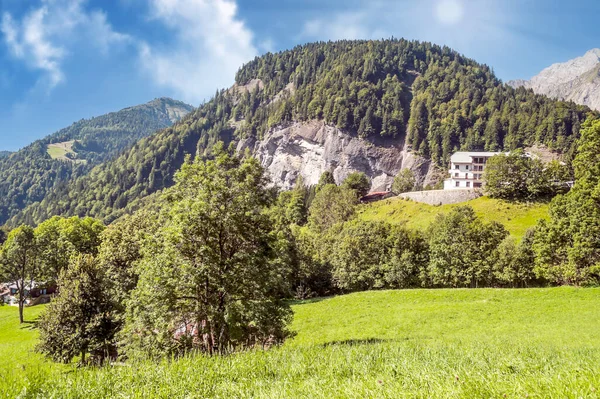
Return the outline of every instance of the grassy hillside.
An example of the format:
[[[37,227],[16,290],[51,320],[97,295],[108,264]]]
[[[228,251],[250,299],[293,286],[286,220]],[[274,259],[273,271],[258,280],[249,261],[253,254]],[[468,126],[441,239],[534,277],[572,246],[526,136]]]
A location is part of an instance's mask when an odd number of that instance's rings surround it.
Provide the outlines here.
[[[294,304],[295,318],[292,327],[298,334],[281,348],[212,358],[193,356],[172,362],[139,363],[95,369],[63,369],[45,362],[39,367],[11,367],[12,372],[4,372],[0,385],[0,395],[29,397],[94,398],[116,397],[139,398],[208,397],[231,398],[398,398],[472,398],[476,397],[543,398],[595,397],[600,386],[600,289],[551,288],[516,290],[483,289],[473,290],[415,290],[367,292]],[[1,355],[7,355],[5,341],[20,333],[17,325],[5,326],[2,318]],[[19,346],[22,356],[27,356],[27,345]],[[17,312],[15,308],[1,308],[5,311]]]
[[[361,206],[359,209],[360,217],[365,220],[376,220],[387,221],[391,223],[406,223],[408,227],[419,229],[426,229],[435,219],[438,214],[445,213],[458,206],[469,205],[474,209],[478,216],[487,221],[496,221],[502,223],[515,238],[520,239],[525,233],[527,229],[535,225],[538,219],[548,219],[548,203],[523,203],[492,199],[488,197],[480,197],[480,198],[459,204],[436,206],[395,198]]]
[[[69,154],[76,154],[72,147],[75,141],[67,141],[67,142],[48,144],[47,148],[47,152],[50,156],[53,159],[70,160],[67,156]]]

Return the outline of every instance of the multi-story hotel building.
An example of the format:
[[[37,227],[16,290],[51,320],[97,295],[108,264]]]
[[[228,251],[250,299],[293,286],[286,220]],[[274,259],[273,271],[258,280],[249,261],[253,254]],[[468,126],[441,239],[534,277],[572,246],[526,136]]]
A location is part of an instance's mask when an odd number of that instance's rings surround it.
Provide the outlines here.
[[[499,152],[456,152],[451,157],[449,173],[450,173],[450,178],[444,181],[444,190],[463,189],[476,189],[482,187],[483,174],[487,160],[494,155],[502,154]]]

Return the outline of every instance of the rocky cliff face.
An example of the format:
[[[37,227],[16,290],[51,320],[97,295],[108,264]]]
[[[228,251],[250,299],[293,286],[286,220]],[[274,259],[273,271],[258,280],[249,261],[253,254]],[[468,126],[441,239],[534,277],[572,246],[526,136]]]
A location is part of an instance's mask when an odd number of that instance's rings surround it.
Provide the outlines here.
[[[249,139],[241,141],[238,145],[238,150],[243,152],[247,147],[269,172],[274,183],[284,189],[293,188],[297,177],[301,175],[307,184],[317,184],[321,174],[326,171],[332,171],[337,183],[342,182],[349,174],[356,171],[365,173],[372,181],[372,191],[383,190],[391,186],[394,177],[402,168],[409,168],[414,171],[420,183],[425,185],[433,183],[438,177],[431,162],[405,150],[403,140],[395,139],[368,141],[351,135],[321,121],[312,121],[308,122],[299,122],[283,127],[272,129],[261,140]]]
[[[594,49],[587,52],[584,56],[562,63],[555,64],[545,69],[539,74],[528,81],[522,80],[515,80],[507,82],[510,86],[517,87],[522,86],[533,89],[534,92],[556,98],[566,100],[571,100],[580,104],[586,105],[593,109],[600,110],[600,49]]]

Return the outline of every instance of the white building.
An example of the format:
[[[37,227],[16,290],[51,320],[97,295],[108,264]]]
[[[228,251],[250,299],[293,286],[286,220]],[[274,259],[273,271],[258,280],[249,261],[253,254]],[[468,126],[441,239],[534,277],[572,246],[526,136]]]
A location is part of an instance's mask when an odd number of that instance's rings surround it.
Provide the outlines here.
[[[502,153],[498,152],[456,152],[451,157],[449,173],[450,173],[450,178],[444,181],[444,190],[465,189],[476,189],[482,187],[483,174],[487,160],[491,157]]]

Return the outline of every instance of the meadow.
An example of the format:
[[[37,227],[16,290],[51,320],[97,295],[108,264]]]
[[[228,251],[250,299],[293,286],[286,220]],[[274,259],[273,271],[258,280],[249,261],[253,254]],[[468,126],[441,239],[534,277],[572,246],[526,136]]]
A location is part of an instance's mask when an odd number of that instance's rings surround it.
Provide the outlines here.
[[[600,384],[600,289],[563,287],[542,289],[462,289],[375,291],[297,302],[292,305],[295,315],[291,328],[297,335],[280,347],[211,358],[199,355],[159,362],[133,362],[96,369],[57,365],[41,359],[30,352],[35,342],[36,330],[18,325],[16,308],[0,307],[0,357],[11,357],[15,362],[3,365],[0,393],[3,397],[41,398],[205,398],[505,398],[578,398],[599,397]],[[29,321],[41,308],[25,309]]]
[[[386,221],[390,223],[400,224],[404,223],[407,227],[424,230],[433,222],[438,214],[446,214],[456,207],[467,205],[472,207],[477,215],[487,222],[495,221],[503,224],[513,237],[519,239],[523,237],[528,228],[533,227],[539,219],[549,219],[548,202],[518,202],[493,199],[486,196],[458,204],[435,206],[402,199],[398,197],[377,202],[359,207],[359,217],[364,220]]]

